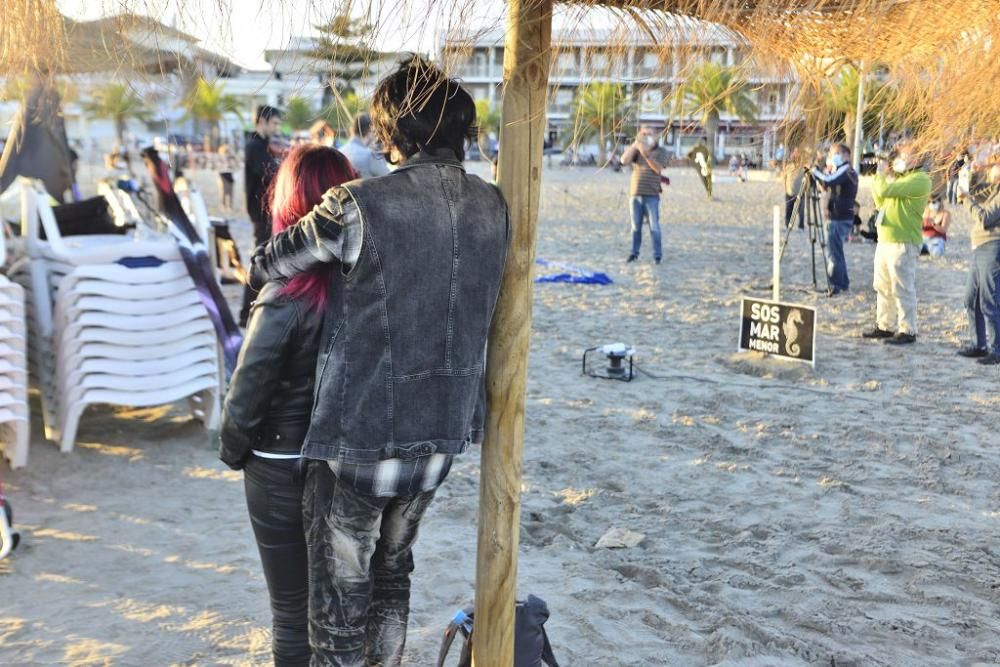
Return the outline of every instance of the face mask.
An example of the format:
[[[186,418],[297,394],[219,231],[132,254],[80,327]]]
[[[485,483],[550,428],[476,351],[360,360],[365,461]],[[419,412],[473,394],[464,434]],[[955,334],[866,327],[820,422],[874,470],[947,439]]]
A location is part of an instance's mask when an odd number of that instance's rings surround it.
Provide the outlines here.
[[[902,158],[896,158],[893,162],[892,166],[895,172],[900,174],[904,173],[907,169],[907,161]]]
[[[940,208],[940,204],[938,203],[931,203],[930,205],[930,209],[935,212],[937,212]]]
[[[648,147],[652,147],[656,145],[656,141],[654,137],[646,136],[643,139],[643,141],[644,145]]]
[[[838,154],[834,154],[830,160],[830,163],[833,167],[838,168],[844,164],[845,160],[841,154],[837,153]]]

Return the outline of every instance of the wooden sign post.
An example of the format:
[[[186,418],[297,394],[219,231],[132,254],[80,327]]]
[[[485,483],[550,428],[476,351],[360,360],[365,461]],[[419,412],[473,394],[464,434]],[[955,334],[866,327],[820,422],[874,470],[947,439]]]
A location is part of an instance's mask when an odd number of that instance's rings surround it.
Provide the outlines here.
[[[532,280],[547,104],[552,0],[510,0],[507,5],[508,14],[504,58],[504,79],[498,181],[511,212],[511,237],[503,283],[489,339],[487,366],[487,390],[488,412],[481,465],[475,608],[476,633],[473,648],[474,667],[512,667],[513,661],[514,624],[524,429],[524,409],[528,351],[530,342],[533,286]]]

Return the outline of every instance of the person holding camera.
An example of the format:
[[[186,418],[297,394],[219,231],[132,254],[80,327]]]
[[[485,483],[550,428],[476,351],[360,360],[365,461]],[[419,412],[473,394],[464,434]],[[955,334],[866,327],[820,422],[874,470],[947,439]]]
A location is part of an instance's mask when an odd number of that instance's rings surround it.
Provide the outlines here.
[[[974,189],[972,193],[960,190],[959,197],[964,200],[972,218],[970,231],[973,253],[966,289],[965,302],[971,330],[975,337],[973,344],[958,351],[959,356],[978,359],[978,363],[985,365],[1000,365],[1000,162],[992,165],[988,173],[986,184]]]
[[[666,152],[658,143],[655,130],[647,125],[642,125],[635,141],[624,153],[621,159],[623,165],[632,164],[632,174],[630,184],[630,194],[632,233],[632,247],[627,262],[633,262],[638,259],[642,240],[642,228],[644,217],[649,220],[654,260],[658,265],[662,258],[662,241],[659,214],[660,194],[662,189],[660,171],[666,167],[669,159]]]
[[[932,188],[931,178],[921,168],[921,161],[907,144],[897,146],[897,153],[890,170],[887,161],[881,161],[872,186],[872,194],[876,208],[882,210],[882,220],[878,227],[878,241],[875,254],[873,287],[876,292],[876,327],[861,334],[864,338],[882,339],[889,344],[898,345],[915,343],[917,334],[916,264],[922,243],[923,212],[927,205]]]
[[[831,146],[827,157],[825,171],[815,167],[811,170],[811,175],[822,187],[826,194],[826,228],[828,255],[827,271],[831,296],[839,294],[849,289],[849,279],[843,245],[850,235],[853,227],[858,186],[858,175],[851,165],[851,150],[844,144],[837,143]]]

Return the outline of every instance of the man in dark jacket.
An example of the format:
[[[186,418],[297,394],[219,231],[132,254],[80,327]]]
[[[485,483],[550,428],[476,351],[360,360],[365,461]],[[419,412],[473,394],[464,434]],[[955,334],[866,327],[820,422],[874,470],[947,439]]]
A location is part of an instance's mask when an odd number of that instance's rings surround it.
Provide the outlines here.
[[[257,108],[255,130],[246,141],[245,152],[245,181],[246,207],[253,226],[254,240],[255,247],[265,242],[271,235],[271,221],[267,209],[266,196],[280,162],[271,152],[269,146],[270,137],[277,133],[280,127],[281,115],[279,109],[266,105],[262,105]],[[245,290],[240,316],[240,326],[245,327],[256,292],[248,285]]]
[[[849,290],[849,281],[843,245],[851,232],[856,211],[856,201],[858,186],[858,175],[851,165],[851,151],[845,144],[834,144],[830,149],[826,164],[826,169],[813,168],[812,175],[822,186],[826,193],[827,243],[828,260],[827,271],[829,279],[831,296]]]
[[[978,363],[985,365],[1000,365],[1000,164],[994,164],[988,172],[988,181],[970,193],[960,191],[959,196],[965,201],[970,213],[970,234],[973,250],[966,290],[965,301],[971,331],[973,338],[972,344],[957,353],[962,356],[979,359]]]
[[[414,544],[421,519],[456,455],[482,439],[485,410],[485,343],[499,292],[509,234],[509,215],[499,190],[463,170],[464,142],[475,137],[475,106],[470,94],[436,68],[416,56],[380,82],[373,96],[371,112],[375,135],[397,168],[392,173],[331,189],[308,216],[258,249],[250,268],[253,287],[331,262],[339,266],[326,310],[314,403],[302,454],[307,460],[303,503],[310,572],[310,639],[314,665],[399,665],[405,641]]]

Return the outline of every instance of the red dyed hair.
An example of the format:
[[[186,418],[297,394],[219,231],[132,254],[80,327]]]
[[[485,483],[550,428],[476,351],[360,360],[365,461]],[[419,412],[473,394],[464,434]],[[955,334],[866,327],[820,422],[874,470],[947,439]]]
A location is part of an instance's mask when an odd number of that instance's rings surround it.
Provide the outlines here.
[[[347,157],[335,149],[318,145],[302,145],[292,150],[283,162],[273,182],[270,196],[273,234],[277,234],[294,225],[322,201],[323,194],[330,188],[359,177]],[[321,309],[326,305],[328,287],[333,277],[334,268],[333,264],[293,277],[283,289],[282,293],[294,298],[304,298],[312,308]]]

